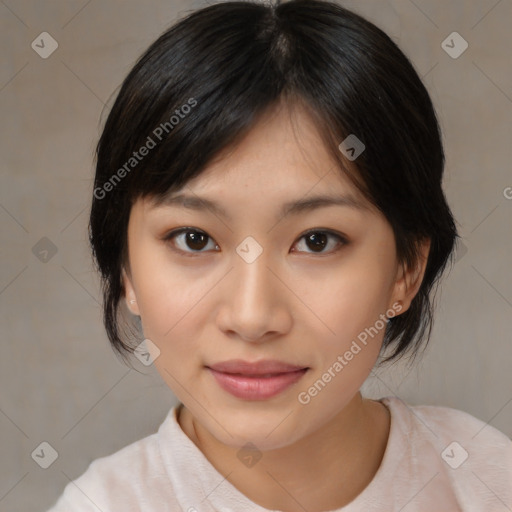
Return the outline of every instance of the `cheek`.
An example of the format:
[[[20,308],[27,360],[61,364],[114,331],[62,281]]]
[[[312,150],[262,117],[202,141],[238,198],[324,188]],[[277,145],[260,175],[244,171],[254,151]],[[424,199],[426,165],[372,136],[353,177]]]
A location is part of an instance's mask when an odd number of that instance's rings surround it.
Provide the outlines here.
[[[347,404],[361,387],[373,368],[380,351],[387,323],[384,316],[388,308],[389,291],[389,277],[384,268],[374,262],[361,260],[361,264],[347,265],[346,272],[339,272],[337,280],[332,280],[324,286],[316,306],[329,330],[325,336],[317,336],[314,348],[315,356],[315,370],[298,391],[297,402],[313,417],[317,418],[319,423],[326,421]]]
[[[202,279],[192,267],[184,268],[172,265],[170,259],[165,250],[148,246],[147,249],[141,248],[134,253],[132,261],[132,270],[137,291],[137,299],[145,336],[153,341],[163,351],[169,350],[169,345],[172,340],[173,350],[179,351],[188,347],[192,351],[193,341],[198,338],[195,331],[202,324],[198,316],[201,312],[201,303],[211,286],[208,279]]]
[[[156,369],[178,399],[183,402],[190,400],[188,393],[192,392],[197,398],[201,397],[201,390],[195,388],[194,382],[198,382],[203,363],[199,341],[202,337],[202,331],[205,321],[204,297],[211,286],[203,279],[195,279],[171,265],[154,260],[140,275],[140,284],[138,292],[138,299],[144,336],[149,339],[158,347],[159,355],[154,361]]]
[[[311,309],[315,311],[329,329],[325,331],[331,334],[330,338],[338,348],[349,343],[368,328],[372,327],[388,309],[391,289],[390,271],[383,265],[371,260],[366,261],[362,258],[354,258],[354,264],[348,263],[336,273],[336,277],[324,281],[324,285],[317,291]],[[377,326],[382,326],[380,321]],[[329,340],[329,334],[325,339]]]

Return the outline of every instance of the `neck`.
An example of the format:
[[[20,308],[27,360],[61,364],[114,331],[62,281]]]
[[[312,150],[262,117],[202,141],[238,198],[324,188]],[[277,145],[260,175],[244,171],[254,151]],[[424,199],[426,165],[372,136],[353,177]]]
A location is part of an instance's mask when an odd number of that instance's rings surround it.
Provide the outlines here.
[[[237,466],[234,471],[232,460],[237,455],[238,449],[220,443],[194,419],[188,410],[183,405],[178,418],[181,427],[215,468],[223,475],[228,475],[229,482],[252,501],[265,508],[286,512],[297,510],[298,504],[310,512],[320,512],[339,508],[351,502],[370,483],[382,461],[388,438],[390,421],[388,409],[381,403],[364,399],[358,392],[347,406],[318,430],[294,443],[278,449],[265,451],[261,460],[252,467]]]

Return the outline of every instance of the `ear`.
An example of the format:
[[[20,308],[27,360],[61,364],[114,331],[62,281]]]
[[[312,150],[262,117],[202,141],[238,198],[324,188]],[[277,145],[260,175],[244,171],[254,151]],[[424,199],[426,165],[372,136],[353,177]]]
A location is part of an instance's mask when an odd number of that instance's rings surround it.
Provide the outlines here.
[[[399,313],[403,313],[408,310],[412,301],[419,290],[423,280],[431,244],[431,240],[427,238],[418,242],[418,258],[414,266],[408,268],[405,264],[401,265],[397,274],[397,279],[394,285],[393,300],[392,304],[400,303],[402,307]]]
[[[123,268],[122,273],[122,281],[125,293],[125,298],[126,304],[131,313],[137,316],[140,316],[140,313],[135,292],[131,278],[128,272]]]

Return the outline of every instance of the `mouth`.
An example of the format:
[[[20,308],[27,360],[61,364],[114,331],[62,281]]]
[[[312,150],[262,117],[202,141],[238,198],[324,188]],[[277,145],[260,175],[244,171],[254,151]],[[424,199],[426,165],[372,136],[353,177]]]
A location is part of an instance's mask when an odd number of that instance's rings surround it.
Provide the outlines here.
[[[302,378],[309,368],[272,360],[266,360],[252,363],[240,360],[234,360],[212,365],[206,367],[220,387],[234,396],[246,400],[265,400],[273,397],[283,392]]]

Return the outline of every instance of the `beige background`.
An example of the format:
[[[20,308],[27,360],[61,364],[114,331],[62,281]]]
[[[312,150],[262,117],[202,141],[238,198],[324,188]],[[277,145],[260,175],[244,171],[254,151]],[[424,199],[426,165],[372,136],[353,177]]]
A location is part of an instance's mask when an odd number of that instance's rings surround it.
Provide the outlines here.
[[[152,368],[133,362],[139,373],[122,365],[110,349],[101,323],[98,280],[92,269],[86,238],[87,217],[92,190],[92,155],[110,99],[136,58],[178,16],[206,3],[200,1],[32,0],[4,0],[0,2],[2,66],[0,70],[1,176],[0,213],[1,234],[0,269],[1,344],[0,373],[0,510],[44,511],[58,498],[67,482],[83,473],[90,462],[155,431],[175,399]],[[512,316],[511,228],[512,198],[511,147],[512,94],[511,47],[512,0],[358,0],[344,2],[386,30],[411,58],[429,88],[438,110],[445,138],[447,157],[446,192],[464,240],[457,263],[443,285],[432,343],[423,360],[412,369],[400,365],[377,373],[365,386],[371,396],[397,395],[413,404],[437,404],[463,409],[512,436],[511,320]],[[46,470],[38,466],[30,454],[45,440],[58,451],[58,459]],[[42,31],[49,32],[59,45],[54,54],[43,60],[30,46]],[[455,60],[440,45],[455,30],[469,43],[469,48]],[[45,262],[37,258],[32,248],[46,236],[58,251]]]

